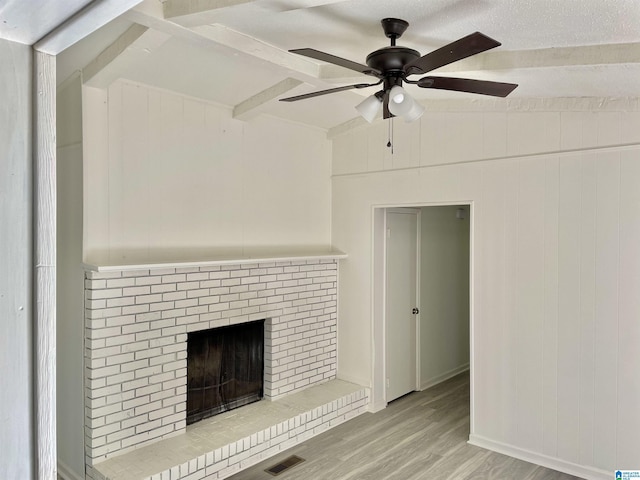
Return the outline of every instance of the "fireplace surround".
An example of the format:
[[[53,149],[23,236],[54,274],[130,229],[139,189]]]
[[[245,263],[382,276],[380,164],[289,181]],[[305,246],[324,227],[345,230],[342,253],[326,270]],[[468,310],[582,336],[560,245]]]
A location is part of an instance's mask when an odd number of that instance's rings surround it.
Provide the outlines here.
[[[187,340],[189,333],[264,320],[264,399],[274,400],[336,378],[337,361],[337,257],[331,256],[276,261],[262,260],[207,262],[173,265],[87,267],[85,275],[85,442],[87,478],[100,478],[92,475],[93,466],[105,460],[186,432],[187,396]]]

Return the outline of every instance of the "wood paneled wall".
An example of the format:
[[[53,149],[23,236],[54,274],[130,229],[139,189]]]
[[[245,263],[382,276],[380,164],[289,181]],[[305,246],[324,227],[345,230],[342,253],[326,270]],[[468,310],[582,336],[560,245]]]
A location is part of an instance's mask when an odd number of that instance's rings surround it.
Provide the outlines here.
[[[373,354],[381,339],[373,338],[373,347],[359,340],[372,334],[371,290],[372,207],[383,205],[422,205],[437,202],[473,202],[472,314],[473,318],[472,363],[474,396],[472,434],[476,442],[572,471],[588,478],[599,478],[616,468],[634,468],[640,458],[640,370],[632,357],[640,348],[640,127],[640,113],[634,99],[618,111],[450,112],[431,113],[396,137],[396,155],[390,156],[378,126],[345,135],[334,140],[333,215],[333,244],[349,254],[339,280],[339,375],[370,381]],[[417,152],[411,135],[420,136]]]
[[[231,109],[173,93],[119,80],[106,91],[85,87],[85,255],[110,260],[122,262],[129,253],[149,252],[150,260],[161,250],[182,249],[216,249],[242,255],[243,247],[328,245],[330,241],[330,144],[321,130],[262,116],[248,122],[233,120]]]

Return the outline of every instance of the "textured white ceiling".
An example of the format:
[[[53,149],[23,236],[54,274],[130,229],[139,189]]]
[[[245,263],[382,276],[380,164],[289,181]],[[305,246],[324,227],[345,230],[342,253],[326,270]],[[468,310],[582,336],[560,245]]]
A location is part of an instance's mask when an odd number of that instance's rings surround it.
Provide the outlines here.
[[[59,82],[75,69],[83,67],[130,25],[137,22],[174,37],[120,68],[118,76],[222,103],[232,107],[288,77],[305,82],[284,96],[370,80],[353,72],[287,53],[287,49],[311,47],[364,64],[367,53],[389,44],[380,26],[381,18],[395,17],[407,20],[411,25],[398,43],[418,50],[424,54],[475,31],[480,31],[503,43],[501,47],[437,70],[433,74],[519,83],[519,87],[510,95],[515,98],[584,97],[640,97],[640,2],[635,0],[245,0],[164,0],[146,0],[114,25],[106,27],[59,57]],[[273,100],[260,107],[261,112],[328,129],[354,117],[354,105],[375,89],[363,89],[292,103],[284,103]],[[479,98],[475,95],[409,87],[414,95],[426,104],[431,100]],[[166,9],[203,5],[208,8],[178,16]]]
[[[0,37],[23,44],[32,45],[74,14],[93,1],[91,0],[0,0]]]

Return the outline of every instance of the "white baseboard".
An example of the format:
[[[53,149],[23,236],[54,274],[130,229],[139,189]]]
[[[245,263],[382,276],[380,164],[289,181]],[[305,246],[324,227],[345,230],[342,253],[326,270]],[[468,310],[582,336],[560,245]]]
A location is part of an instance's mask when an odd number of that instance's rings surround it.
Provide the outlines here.
[[[421,391],[425,390],[449,379],[465,371],[469,371],[470,366],[469,362],[446,372],[437,376],[427,380],[421,383],[420,388]]]
[[[84,480],[84,475],[80,475],[75,472],[64,463],[58,460],[57,464],[58,474],[63,480]]]
[[[477,435],[471,434],[467,443],[503,454],[548,468],[589,480],[611,480],[614,475],[614,471],[607,471],[592,467],[577,464],[564,460],[499,442]]]

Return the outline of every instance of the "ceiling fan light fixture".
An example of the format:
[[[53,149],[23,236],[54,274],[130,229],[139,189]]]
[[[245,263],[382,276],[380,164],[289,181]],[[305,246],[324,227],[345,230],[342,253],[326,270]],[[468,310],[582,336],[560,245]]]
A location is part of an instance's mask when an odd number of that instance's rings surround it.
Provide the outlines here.
[[[358,112],[367,122],[372,123],[380,110],[382,105],[382,100],[375,95],[371,95],[355,107]]]

